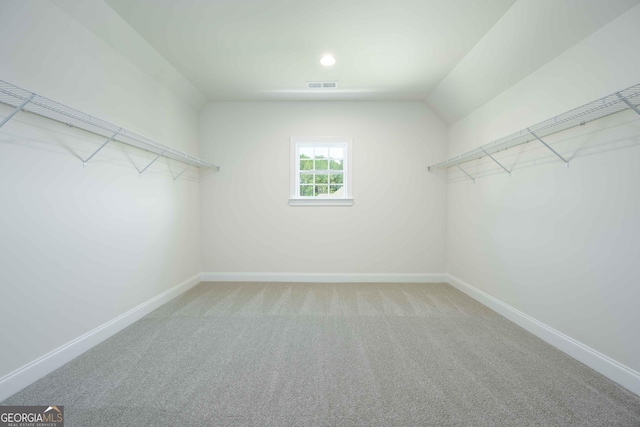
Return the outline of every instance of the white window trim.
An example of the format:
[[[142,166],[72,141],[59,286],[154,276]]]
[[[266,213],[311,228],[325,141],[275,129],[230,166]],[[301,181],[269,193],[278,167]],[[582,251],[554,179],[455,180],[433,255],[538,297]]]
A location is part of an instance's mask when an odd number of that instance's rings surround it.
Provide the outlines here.
[[[289,206],[351,206],[354,204],[353,193],[353,158],[352,137],[323,137],[290,137],[290,193]],[[297,179],[299,172],[299,163],[297,160],[297,147],[300,145],[320,145],[342,144],[346,145],[346,157],[343,164],[344,178],[344,196],[339,198],[320,197],[322,198],[299,197],[297,191]]]

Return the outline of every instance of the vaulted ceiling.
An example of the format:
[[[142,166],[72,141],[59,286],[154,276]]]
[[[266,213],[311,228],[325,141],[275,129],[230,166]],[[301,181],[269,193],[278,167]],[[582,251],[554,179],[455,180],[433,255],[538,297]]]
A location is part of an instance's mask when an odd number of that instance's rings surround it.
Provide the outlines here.
[[[638,3],[639,0],[389,0],[106,0],[107,4],[159,54],[209,100],[425,100],[448,122],[456,121],[486,102]],[[339,81],[338,90],[322,91],[306,89],[306,81]],[[338,61],[333,67],[322,67],[319,62],[320,55],[332,53]],[[57,0],[70,9],[69,0]]]

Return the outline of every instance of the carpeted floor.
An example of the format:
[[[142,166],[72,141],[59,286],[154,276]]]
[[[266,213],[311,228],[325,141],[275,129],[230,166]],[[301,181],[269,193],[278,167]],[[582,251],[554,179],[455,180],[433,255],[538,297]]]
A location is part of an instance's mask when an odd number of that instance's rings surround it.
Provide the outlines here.
[[[453,426],[640,426],[640,398],[550,346],[446,284],[296,284],[274,283],[203,283],[2,403],[28,405],[56,404],[65,406],[66,426],[404,426],[430,425]]]

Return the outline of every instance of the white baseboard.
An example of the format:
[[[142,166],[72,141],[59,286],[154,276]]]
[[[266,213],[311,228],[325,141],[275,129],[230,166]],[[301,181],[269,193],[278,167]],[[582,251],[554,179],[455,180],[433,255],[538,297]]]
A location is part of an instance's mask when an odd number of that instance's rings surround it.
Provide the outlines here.
[[[584,344],[562,333],[490,295],[451,275],[447,274],[449,284],[520,326],[550,344],[636,394],[640,395],[640,373],[595,350]]]
[[[632,369],[533,318],[488,294],[449,274],[368,274],[348,273],[342,274],[320,273],[226,273],[210,272],[196,275],[104,324],[20,368],[0,378],[0,402],[48,374],[183,293],[202,281],[224,282],[233,281],[281,282],[380,283],[448,283],[562,351],[640,396],[640,374]]]
[[[253,273],[231,272],[206,272],[202,274],[202,281],[221,282],[298,282],[321,283],[437,283],[447,283],[448,279],[446,273],[436,273],[432,274],[422,273],[375,273],[371,274],[365,273]]]
[[[128,311],[108,322],[98,327],[10,373],[0,378],[0,402],[43,377],[120,331],[191,288],[201,282],[201,275],[198,274],[190,278]]]

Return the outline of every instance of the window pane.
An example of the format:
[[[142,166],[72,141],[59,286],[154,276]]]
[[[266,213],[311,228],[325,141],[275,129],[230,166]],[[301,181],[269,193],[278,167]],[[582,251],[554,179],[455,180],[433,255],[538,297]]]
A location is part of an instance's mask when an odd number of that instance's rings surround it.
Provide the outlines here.
[[[313,160],[300,160],[300,170],[312,170],[313,168]]]
[[[315,160],[315,169],[318,170],[327,170],[328,168],[328,160]]]
[[[316,185],[315,188],[315,194],[316,196],[326,194],[328,194],[328,186],[326,185]]]
[[[303,184],[313,184],[313,174],[307,173],[301,173],[300,176],[300,183]]]
[[[321,139],[312,143],[295,141],[298,158],[293,160],[298,162],[298,175],[297,179],[298,197],[305,198],[344,198],[346,194],[346,181],[352,177],[346,177],[347,170],[345,162],[353,160],[348,157],[348,145],[340,142],[330,142],[325,144]]]
[[[313,147],[300,147],[300,158],[303,159],[312,159],[313,157]]]
[[[342,191],[341,191],[343,187],[342,185],[331,185],[330,188],[330,194],[334,195],[335,196],[342,196]]]
[[[343,170],[343,160],[337,160],[331,159],[330,162],[330,169],[333,170]]]
[[[343,184],[343,173],[337,174],[332,173],[330,179],[330,183],[333,184]]]
[[[330,157],[333,159],[339,160],[343,159],[343,148],[341,147],[331,147],[330,150]]]
[[[315,158],[318,159],[328,159],[328,147],[315,147]]]
[[[300,188],[300,196],[314,196],[313,192],[313,188],[315,188],[311,185],[301,185]]]

